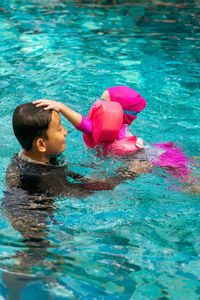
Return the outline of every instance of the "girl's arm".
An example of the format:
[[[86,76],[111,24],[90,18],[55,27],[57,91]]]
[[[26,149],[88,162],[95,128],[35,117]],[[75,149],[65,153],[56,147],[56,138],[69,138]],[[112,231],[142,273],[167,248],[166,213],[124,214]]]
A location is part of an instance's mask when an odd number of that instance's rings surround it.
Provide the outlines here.
[[[47,110],[52,109],[58,112],[62,113],[62,114],[76,129],[86,133],[89,134],[91,134],[92,130],[92,122],[85,118],[84,116],[77,112],[71,109],[62,103],[60,102],[44,99],[40,99],[33,102],[37,107],[40,107],[45,106],[44,110]]]
[[[55,101],[44,99],[40,99],[33,102],[37,107],[45,106],[44,110],[47,110],[52,109],[63,114],[63,115],[72,125],[76,126],[80,124],[82,120],[82,115],[66,106],[63,103]]]

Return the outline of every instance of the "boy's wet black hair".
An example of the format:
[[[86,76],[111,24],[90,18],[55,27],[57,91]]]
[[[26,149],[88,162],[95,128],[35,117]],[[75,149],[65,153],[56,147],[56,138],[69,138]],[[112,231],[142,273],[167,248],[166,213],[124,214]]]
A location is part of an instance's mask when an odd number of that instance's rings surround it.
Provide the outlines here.
[[[26,150],[30,150],[32,147],[33,142],[35,138],[40,137],[45,138],[43,139],[48,139],[46,132],[48,128],[52,118],[52,110],[44,110],[44,107],[39,107],[39,108],[35,105],[31,103],[27,103],[17,106],[14,112],[12,120],[14,133],[20,144],[22,148]]]

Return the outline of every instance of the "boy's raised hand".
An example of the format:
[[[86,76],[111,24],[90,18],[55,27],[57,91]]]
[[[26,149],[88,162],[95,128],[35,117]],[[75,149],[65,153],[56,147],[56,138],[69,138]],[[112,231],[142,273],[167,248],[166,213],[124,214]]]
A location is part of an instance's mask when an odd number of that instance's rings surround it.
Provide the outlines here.
[[[57,112],[61,112],[61,109],[63,104],[60,102],[55,101],[46,99],[41,99],[31,102],[37,106],[35,107],[39,107],[46,106],[44,109],[44,110],[48,110],[51,109]]]

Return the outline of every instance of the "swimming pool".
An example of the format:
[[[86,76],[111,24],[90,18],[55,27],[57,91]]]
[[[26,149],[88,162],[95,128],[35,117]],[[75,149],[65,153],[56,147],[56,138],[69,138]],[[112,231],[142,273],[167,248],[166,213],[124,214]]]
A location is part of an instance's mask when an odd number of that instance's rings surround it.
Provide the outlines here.
[[[60,100],[86,115],[91,105],[107,87],[118,85],[127,85],[138,91],[147,101],[147,106],[132,126],[132,131],[149,143],[157,143],[163,141],[171,141],[180,144],[188,156],[198,156],[200,143],[199,58],[200,39],[199,34],[199,2],[194,0],[183,2],[178,0],[166,1],[147,1],[121,2],[117,5],[108,4],[101,5],[93,1],[68,1],[42,0],[10,1],[2,0],[0,10],[0,57],[1,95],[0,134],[1,138],[0,147],[0,194],[3,199],[6,188],[4,176],[12,155],[19,150],[19,146],[12,132],[11,119],[14,108],[19,104],[41,98]],[[139,176],[136,180],[127,180],[111,191],[99,191],[85,198],[57,198],[42,207],[31,203],[27,210],[26,204],[8,212],[0,208],[0,260],[1,278],[8,270],[15,273],[10,279],[16,287],[25,282],[22,294],[24,299],[101,299],[199,299],[200,290],[199,285],[200,268],[199,261],[199,196],[188,192],[188,186],[183,186],[163,170],[156,167],[153,172]],[[89,176],[93,171],[98,176],[100,171],[114,172],[118,162],[110,160],[101,161],[84,148],[81,134],[63,120],[69,132],[67,138],[65,157],[67,162],[75,170]],[[5,299],[7,291],[0,279],[0,299]],[[22,226],[22,231],[16,230],[19,219]],[[26,237],[31,234],[31,242],[27,244]],[[193,172],[198,179],[198,167]]]

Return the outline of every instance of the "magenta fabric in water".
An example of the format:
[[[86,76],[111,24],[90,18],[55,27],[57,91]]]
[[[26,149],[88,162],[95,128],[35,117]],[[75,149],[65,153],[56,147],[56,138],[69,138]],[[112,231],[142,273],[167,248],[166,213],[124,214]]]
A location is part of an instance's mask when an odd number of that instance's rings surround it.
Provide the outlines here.
[[[186,157],[182,151],[172,142],[164,142],[162,143],[157,144],[153,145],[157,148],[160,148],[164,150],[164,152],[155,158],[151,160],[152,164],[161,166],[167,168],[170,173],[175,176],[181,178],[179,177],[184,177],[190,175],[192,168],[190,167],[194,164],[191,159]]]
[[[146,106],[146,100],[140,96],[140,94],[132,89],[126,86],[115,86],[117,87],[112,87],[107,89],[109,93],[111,101],[115,101],[121,104],[124,113],[123,114],[123,123],[126,124],[131,124],[133,120],[137,119],[137,113],[141,112]]]

